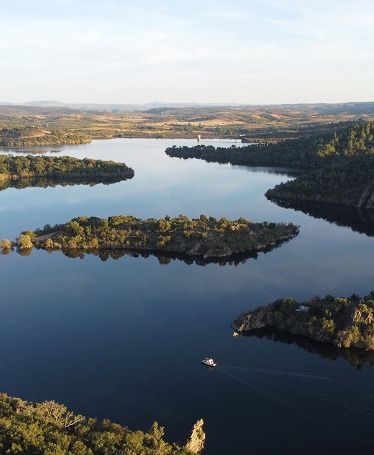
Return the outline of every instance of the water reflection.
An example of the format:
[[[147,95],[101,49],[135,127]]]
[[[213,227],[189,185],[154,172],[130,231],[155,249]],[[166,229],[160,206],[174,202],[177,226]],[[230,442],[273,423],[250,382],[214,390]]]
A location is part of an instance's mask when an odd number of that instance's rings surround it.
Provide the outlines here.
[[[300,175],[302,171],[294,168],[282,167],[274,167],[270,166],[266,167],[262,166],[253,166],[235,165],[231,165],[232,170],[242,170],[244,169],[251,173],[261,173],[273,175],[286,176],[288,180],[292,178],[295,178]]]
[[[352,348],[348,349],[338,348],[331,344],[325,343],[319,343],[307,338],[275,330],[268,328],[263,329],[257,329],[241,335],[246,337],[250,337],[254,336],[261,339],[266,339],[286,344],[297,346],[309,353],[318,355],[325,360],[334,361],[340,358],[344,359],[359,370],[363,369],[365,365],[374,366],[374,351]]]
[[[14,148],[4,148],[0,150],[4,153],[8,153],[13,154],[11,153],[27,155],[28,154],[36,154],[57,153],[61,153],[61,150],[57,149],[57,150],[53,149],[49,149],[48,147],[44,148],[40,148],[33,146],[26,147],[22,147],[22,149]]]
[[[196,256],[160,251],[143,251],[117,248],[105,249],[92,249],[85,251],[79,249],[45,250],[49,254],[62,252],[66,257],[75,259],[76,258],[84,259],[86,255],[89,256],[97,256],[101,261],[105,262],[110,259],[117,260],[125,256],[148,258],[155,255],[161,265],[167,265],[176,260],[181,261],[188,265],[194,265],[205,266],[213,263],[221,266],[232,265],[236,266],[240,264],[244,264],[248,259],[257,259],[260,253],[266,254],[281,246],[290,240],[285,240],[259,251],[254,251],[218,258],[204,258],[201,256]],[[21,249],[17,248],[16,252],[22,256],[27,256],[31,255],[33,248]],[[1,254],[9,254],[9,250],[3,249]]]
[[[337,204],[306,201],[273,200],[271,201],[281,207],[294,209],[296,211],[300,211],[315,218],[323,219],[338,226],[348,227],[357,232],[370,236],[374,236],[374,210],[368,210],[341,205]]]
[[[59,186],[65,187],[66,186],[73,186],[78,185],[93,186],[100,184],[108,185],[130,179],[133,177],[126,178],[116,175],[106,175],[108,176],[96,177],[94,176],[89,179],[82,179],[78,175],[76,179],[70,178],[70,179],[48,178],[25,178],[14,180],[13,179],[0,182],[0,192],[9,188],[21,189],[32,188],[46,188],[50,187],[53,188]]]

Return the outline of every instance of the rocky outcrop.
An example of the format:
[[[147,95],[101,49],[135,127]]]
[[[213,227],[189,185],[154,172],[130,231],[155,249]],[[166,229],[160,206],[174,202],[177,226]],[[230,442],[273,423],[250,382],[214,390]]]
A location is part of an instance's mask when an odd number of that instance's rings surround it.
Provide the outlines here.
[[[308,302],[299,303],[293,299],[280,299],[266,306],[260,307],[239,316],[231,325],[237,333],[247,333],[266,328],[285,332],[295,335],[310,338],[318,342],[331,343],[338,347],[374,350],[374,300],[373,295],[361,299],[354,294],[351,298],[335,298],[331,296],[327,296],[323,299],[315,297]]]
[[[189,437],[184,447],[190,452],[197,454],[201,453],[204,447],[205,439],[205,433],[203,430],[203,426],[204,422],[203,419],[199,419],[194,426],[190,436]]]
[[[358,201],[357,206],[358,208],[373,209],[374,207],[374,182],[369,182],[365,188]]]
[[[238,333],[243,332],[248,332],[252,330],[260,329],[269,326],[269,314],[271,311],[273,304],[270,304],[266,307],[257,307],[253,312],[244,313],[237,318],[232,324],[232,328]]]

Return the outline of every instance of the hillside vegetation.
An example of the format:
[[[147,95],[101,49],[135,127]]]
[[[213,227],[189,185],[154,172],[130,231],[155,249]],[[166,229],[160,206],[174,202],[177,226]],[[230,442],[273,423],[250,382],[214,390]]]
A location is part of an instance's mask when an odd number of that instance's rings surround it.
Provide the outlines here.
[[[374,209],[374,123],[365,123],[343,131],[338,134],[334,133],[332,138],[320,146],[317,153],[325,165],[318,169],[300,176],[296,180],[279,184],[273,189],[267,191],[266,195],[269,199],[281,202],[285,200],[304,200],[320,202],[331,202],[359,208]]]
[[[54,145],[60,145],[67,144],[71,145],[78,144],[82,144],[91,142],[91,136],[83,131],[66,130],[62,128],[47,130],[41,127],[25,126],[23,127],[12,127],[8,128],[4,127],[0,130],[0,146],[5,147],[33,146]]]
[[[76,415],[64,406],[53,401],[48,401],[41,403],[33,403],[9,396],[5,394],[0,394],[0,453],[5,454],[34,455],[40,454],[47,455],[164,455],[188,455],[192,453],[184,448],[166,443],[163,439],[164,429],[155,422],[147,432],[137,431],[130,431],[128,428],[112,422],[106,419],[101,422],[93,418],[87,419],[81,415]]]
[[[336,347],[351,348],[351,347],[374,350],[374,291],[362,298],[354,294],[352,296],[335,298],[329,295],[324,298],[314,297],[310,301],[301,303],[291,298],[277,300],[264,307],[259,307],[254,310],[240,316],[233,322],[234,329],[239,332],[248,332],[263,328],[270,328],[310,338],[319,342],[333,343]]]
[[[285,140],[272,144],[265,143],[258,145],[254,144],[238,147],[234,145],[229,148],[209,146],[201,144],[191,147],[183,146],[179,147],[175,146],[166,149],[166,154],[172,157],[187,158],[196,158],[211,162],[228,163],[237,165],[262,166],[297,166],[311,168],[324,166],[340,158],[374,154],[374,123],[365,123],[343,128],[324,135],[316,135],[301,139]]]
[[[374,156],[359,156],[338,162],[300,176],[294,180],[282,183],[271,189],[266,192],[266,198],[282,204],[283,201],[310,201],[342,204],[357,208],[374,209]]]
[[[196,158],[223,163],[253,166],[292,166],[304,169],[304,173],[292,181],[278,185],[273,189],[267,191],[266,196],[270,199],[281,203],[286,200],[298,200],[336,203],[359,208],[374,208],[374,123],[369,122],[357,124],[348,128],[343,128],[323,136],[316,136],[295,140],[286,140],[274,144],[224,148],[200,145],[192,147],[171,147],[165,150],[169,156],[184,158]]]

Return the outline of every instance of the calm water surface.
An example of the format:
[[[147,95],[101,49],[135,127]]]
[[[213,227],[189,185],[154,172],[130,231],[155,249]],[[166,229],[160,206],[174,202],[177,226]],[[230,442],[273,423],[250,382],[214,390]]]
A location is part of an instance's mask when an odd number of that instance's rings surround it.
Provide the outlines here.
[[[0,391],[32,401],[55,400],[86,416],[110,419],[136,429],[146,430],[155,420],[165,427],[167,441],[179,440],[199,418],[204,418],[207,437],[205,455],[238,453],[259,454],[319,453],[366,454],[373,450],[374,372],[365,357],[349,361],[336,350],[289,340],[249,337],[233,338],[230,323],[242,312],[285,296],[305,301],[315,295],[367,295],[374,287],[373,238],[293,210],[279,207],[265,199],[265,190],[288,178],[286,170],[250,168],[168,158],[164,152],[166,147],[175,144],[194,144],[194,141],[117,139],[110,141],[96,141],[88,145],[45,148],[61,154],[122,161],[135,170],[134,179],[112,185],[76,186],[49,188],[10,189],[0,192],[0,238],[15,239],[21,231],[67,221],[81,215],[107,217],[116,214],[130,214],[143,218],[185,215],[196,218],[201,214],[232,219],[243,217],[256,221],[294,222],[302,228],[299,236],[270,252],[236,265],[189,265],[177,259],[162,265],[158,259],[127,256],[103,261],[94,256],[72,259],[58,253],[34,251],[27,257],[14,253],[0,257],[2,284],[0,307]],[[220,366],[208,371],[199,363],[204,356],[212,356]],[[361,361],[360,368],[351,365]]]

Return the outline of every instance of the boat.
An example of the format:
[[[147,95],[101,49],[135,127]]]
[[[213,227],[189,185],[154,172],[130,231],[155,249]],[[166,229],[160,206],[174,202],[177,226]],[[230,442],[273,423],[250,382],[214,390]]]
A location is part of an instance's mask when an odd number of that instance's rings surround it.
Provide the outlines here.
[[[217,365],[212,358],[205,358],[200,362],[209,367],[215,367]]]

